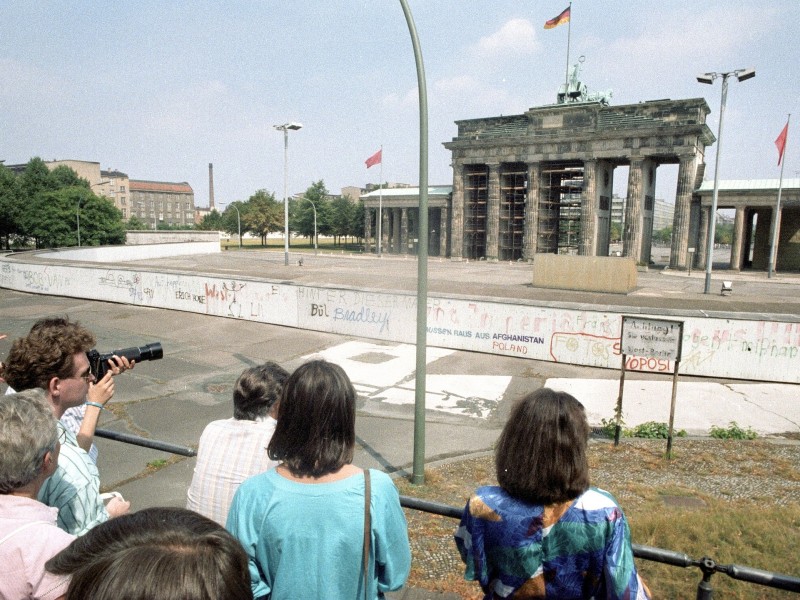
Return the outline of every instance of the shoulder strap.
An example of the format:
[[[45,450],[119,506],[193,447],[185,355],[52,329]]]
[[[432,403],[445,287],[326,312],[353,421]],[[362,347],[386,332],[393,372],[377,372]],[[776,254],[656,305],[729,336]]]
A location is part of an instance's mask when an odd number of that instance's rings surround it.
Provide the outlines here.
[[[371,529],[370,504],[371,504],[371,491],[370,474],[369,469],[364,469],[365,489],[364,542],[363,567],[364,573],[364,588],[365,600],[369,598],[368,594],[369,586],[369,573]]]

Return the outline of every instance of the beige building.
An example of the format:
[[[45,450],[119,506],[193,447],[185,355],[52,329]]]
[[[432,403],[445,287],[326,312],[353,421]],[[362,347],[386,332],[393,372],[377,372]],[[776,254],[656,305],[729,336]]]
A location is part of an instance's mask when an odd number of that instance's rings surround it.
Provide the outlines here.
[[[115,206],[121,211],[123,219],[126,220],[131,216],[130,207],[130,185],[128,175],[116,170],[110,170],[106,171],[101,171],[101,181],[92,188],[95,193],[102,195],[114,202]]]

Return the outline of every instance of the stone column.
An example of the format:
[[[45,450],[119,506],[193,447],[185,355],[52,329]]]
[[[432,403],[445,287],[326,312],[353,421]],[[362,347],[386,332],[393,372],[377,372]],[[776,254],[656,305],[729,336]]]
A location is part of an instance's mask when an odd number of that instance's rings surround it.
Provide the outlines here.
[[[690,231],[691,203],[697,171],[697,156],[683,157],[680,160],[676,196],[672,241],[669,268],[681,270],[686,268]]]
[[[439,257],[447,257],[447,248],[449,224],[448,220],[449,218],[449,210],[446,205],[441,208],[440,217],[440,226],[439,249]]]
[[[539,198],[541,186],[541,163],[528,164],[528,170],[527,174],[528,180],[524,231],[523,240],[523,259],[531,263],[537,250],[538,225]]]
[[[409,231],[408,208],[401,208],[400,211],[401,215],[400,224],[400,246],[399,253],[404,254],[408,254],[409,252],[408,246],[409,238]]]
[[[736,207],[735,214],[732,241],[730,269],[740,271],[742,266],[742,261],[744,241],[744,237],[745,207]]]
[[[623,228],[623,255],[632,257],[637,263],[641,261],[642,225],[642,211],[644,199],[644,191],[642,183],[642,160],[631,160],[629,171],[625,220]]]
[[[400,213],[401,209],[392,209],[392,244],[394,252],[398,254],[402,253],[401,242],[401,222]]]
[[[453,180],[452,203],[451,208],[452,216],[450,224],[450,255],[452,260],[460,261],[463,257],[464,212],[464,168],[463,164],[459,162],[455,162],[453,166]]]
[[[701,205],[700,210],[700,215],[698,229],[698,241],[695,250],[693,268],[702,269],[706,268],[707,253],[709,218],[712,210],[710,206],[705,207]]]
[[[594,160],[584,161],[584,169],[583,188],[581,196],[581,226],[578,251],[578,255],[589,256],[596,256],[597,211],[597,198],[596,183],[597,161]]]
[[[500,166],[496,164],[487,166],[489,170],[488,181],[487,216],[486,245],[486,259],[492,261],[497,261],[499,256],[499,225],[500,185],[499,176]]]
[[[769,237],[767,244],[768,251],[767,256],[767,269],[769,269],[770,258],[773,258],[773,270],[777,272],[780,246],[780,238],[782,214],[784,206],[782,202],[780,209],[776,211],[774,207],[770,210],[771,214]],[[776,232],[776,238],[773,245],[772,230]]]
[[[364,213],[364,247],[365,253],[371,253],[371,242],[370,242],[372,233],[371,229],[372,209],[365,208]]]
[[[657,164],[653,161],[648,159],[642,162],[643,182],[643,190],[644,204],[642,214],[642,227],[640,260],[646,264],[650,264],[655,205],[656,183]]]
[[[390,252],[389,240],[391,235],[390,227],[391,219],[390,210],[384,206],[381,211],[382,216],[381,233],[382,238],[381,242],[382,252]]]

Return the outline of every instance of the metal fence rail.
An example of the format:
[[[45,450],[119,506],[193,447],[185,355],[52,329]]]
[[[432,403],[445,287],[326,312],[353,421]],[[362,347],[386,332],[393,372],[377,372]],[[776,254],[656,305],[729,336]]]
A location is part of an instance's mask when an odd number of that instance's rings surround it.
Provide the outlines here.
[[[800,593],[800,578],[734,564],[725,565],[716,563],[712,558],[704,557],[699,560],[693,559],[686,554],[664,549],[636,544],[632,544],[634,556],[641,559],[684,568],[696,567],[701,570],[703,577],[698,585],[696,599],[701,600],[710,600],[713,596],[713,589],[710,583],[710,577],[716,573],[723,573],[734,579],[791,592]],[[400,502],[403,507],[457,519],[462,518],[462,509],[444,504],[420,499],[408,496],[400,496]]]
[[[722,573],[736,580],[796,593],[800,593],[800,578],[735,564],[719,564],[711,558],[694,559],[685,554],[669,550],[636,544],[632,544],[634,556],[641,559],[683,568],[698,567],[702,573],[702,579],[698,585],[696,599],[701,600],[710,600],[714,593],[709,579],[716,573]],[[196,456],[197,452],[192,448],[145,438],[130,434],[101,429],[96,429],[95,436],[189,457]],[[406,508],[456,519],[461,519],[463,509],[445,504],[407,496],[400,496],[400,504]]]

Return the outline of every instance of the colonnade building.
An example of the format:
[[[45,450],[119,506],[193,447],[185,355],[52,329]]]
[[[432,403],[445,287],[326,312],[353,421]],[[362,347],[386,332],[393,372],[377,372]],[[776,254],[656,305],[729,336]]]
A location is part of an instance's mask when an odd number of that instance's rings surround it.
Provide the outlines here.
[[[458,135],[444,145],[452,154],[453,177],[450,195],[446,186],[429,187],[429,253],[458,260],[532,261],[537,253],[563,253],[607,257],[609,252],[615,168],[628,166],[626,208],[622,236],[622,254],[646,265],[650,260],[657,176],[660,165],[678,165],[669,267],[674,269],[705,268],[712,181],[704,181],[706,148],[717,140],[705,122],[710,110],[704,98],[661,100],[611,107],[604,101],[582,101],[531,108],[523,114],[456,121]],[[719,186],[718,207],[736,209],[731,268],[766,268],[777,187],[776,181],[754,181],[750,187],[739,182]],[[388,252],[414,253],[417,232],[419,189],[389,190],[362,195],[366,207],[365,239],[376,237],[378,213],[382,215],[383,250]],[[777,269],[800,269],[800,201],[797,181],[787,180],[783,193]]]
[[[453,178],[450,202],[430,201],[432,230],[446,233],[428,245],[453,259],[531,261],[536,253],[574,253],[593,256],[607,256],[609,251],[613,181],[615,167],[629,166],[626,215],[623,231],[623,254],[645,263],[649,261],[657,171],[661,164],[679,164],[670,267],[686,268],[690,239],[697,238],[697,218],[693,219],[693,192],[702,181],[705,148],[716,140],[705,121],[710,109],[703,98],[683,100],[663,100],[612,107],[601,101],[577,102],[532,108],[524,114],[457,121],[458,135],[444,145],[452,154]],[[385,222],[399,220],[398,232],[402,236],[404,218],[413,224],[416,220],[410,207],[396,205],[389,199],[382,208],[384,245],[391,244],[395,230]],[[374,232],[375,198],[364,198],[368,215],[365,232]]]

